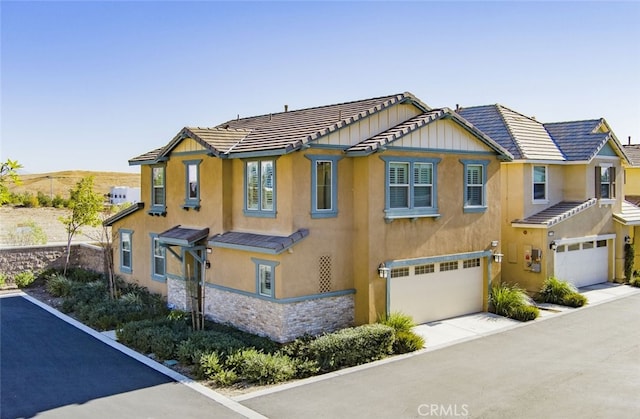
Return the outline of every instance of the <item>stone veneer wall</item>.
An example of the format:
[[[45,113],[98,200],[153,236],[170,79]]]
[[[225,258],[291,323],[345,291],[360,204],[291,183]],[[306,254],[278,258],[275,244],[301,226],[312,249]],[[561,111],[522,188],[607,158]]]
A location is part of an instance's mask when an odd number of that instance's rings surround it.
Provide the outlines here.
[[[36,272],[50,268],[63,269],[66,259],[66,245],[42,245],[40,246],[30,246],[10,247],[0,248],[0,274],[4,275],[11,280],[18,273],[26,271]],[[71,253],[70,262],[69,266],[91,270],[97,272],[105,272],[105,260],[103,250],[100,246],[91,245],[82,243],[83,244],[72,244],[70,249]]]
[[[354,300],[352,294],[346,295],[323,297],[294,302],[283,303],[257,298],[212,287],[205,287],[205,314],[207,318],[222,324],[230,324],[247,332],[267,337],[282,343],[291,341],[306,333],[315,335],[352,326],[354,322]],[[184,280],[168,278],[167,283],[169,306],[181,310],[189,310]]]
[[[322,297],[300,301],[283,303],[257,298],[212,287],[207,287],[205,291],[205,313],[208,318],[220,323],[228,323],[238,328],[254,334],[265,336],[282,343],[291,341],[306,333],[313,335],[329,332],[352,326],[354,322],[354,300],[352,294],[346,295]]]

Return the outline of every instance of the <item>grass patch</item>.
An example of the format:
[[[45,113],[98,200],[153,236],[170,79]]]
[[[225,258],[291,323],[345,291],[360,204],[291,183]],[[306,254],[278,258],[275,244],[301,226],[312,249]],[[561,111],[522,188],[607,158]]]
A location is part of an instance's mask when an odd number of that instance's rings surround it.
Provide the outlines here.
[[[506,317],[521,321],[528,321],[533,320],[538,317],[539,311],[537,307],[533,306],[531,300],[524,291],[516,285],[503,284],[492,285],[489,301],[489,311],[496,314]]]
[[[571,307],[581,307],[587,303],[587,298],[583,295],[579,293],[574,285],[566,281],[564,281],[552,276],[546,279],[538,295],[537,299],[541,302],[563,305]]]

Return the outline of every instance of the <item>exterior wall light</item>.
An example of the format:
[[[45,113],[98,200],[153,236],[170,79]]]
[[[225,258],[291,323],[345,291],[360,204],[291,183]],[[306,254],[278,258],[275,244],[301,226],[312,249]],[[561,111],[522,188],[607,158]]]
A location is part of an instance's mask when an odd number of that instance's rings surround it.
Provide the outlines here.
[[[550,250],[554,251],[555,252],[557,248],[557,243],[554,241],[552,241],[549,246]]]
[[[386,266],[384,262],[378,266],[378,273],[380,278],[388,278],[390,270],[392,270]]]
[[[494,253],[493,256],[495,262],[498,263],[502,263],[503,257],[504,255],[501,253]]]
[[[624,243],[626,244],[630,244],[632,243],[631,238],[629,235],[626,235],[624,239]]]

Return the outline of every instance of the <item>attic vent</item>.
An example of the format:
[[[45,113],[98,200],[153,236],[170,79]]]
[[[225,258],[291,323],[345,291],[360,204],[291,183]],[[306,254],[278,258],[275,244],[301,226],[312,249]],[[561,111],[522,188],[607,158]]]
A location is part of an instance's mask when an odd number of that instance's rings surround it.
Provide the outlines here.
[[[342,110],[339,110],[339,113],[338,120],[342,120]]]
[[[284,112],[288,112],[288,106],[286,103],[284,106]]]
[[[331,255],[323,255],[325,256],[320,256],[318,264],[319,272],[319,293],[324,293],[331,292],[332,275],[331,274],[332,268]]]

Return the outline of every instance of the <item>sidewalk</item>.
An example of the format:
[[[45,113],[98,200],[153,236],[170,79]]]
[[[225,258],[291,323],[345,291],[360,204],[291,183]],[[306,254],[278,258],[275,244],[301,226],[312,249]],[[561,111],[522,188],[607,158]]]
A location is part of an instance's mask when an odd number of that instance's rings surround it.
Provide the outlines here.
[[[521,322],[491,313],[483,312],[428,323],[416,326],[414,331],[424,337],[426,344],[425,350],[433,350],[469,340],[519,327],[577,310],[584,309],[602,303],[637,293],[640,293],[640,289],[627,285],[608,282],[579,289],[580,293],[587,297],[588,302],[584,307],[574,308],[551,304],[538,304],[540,315],[537,319],[531,322]]]

